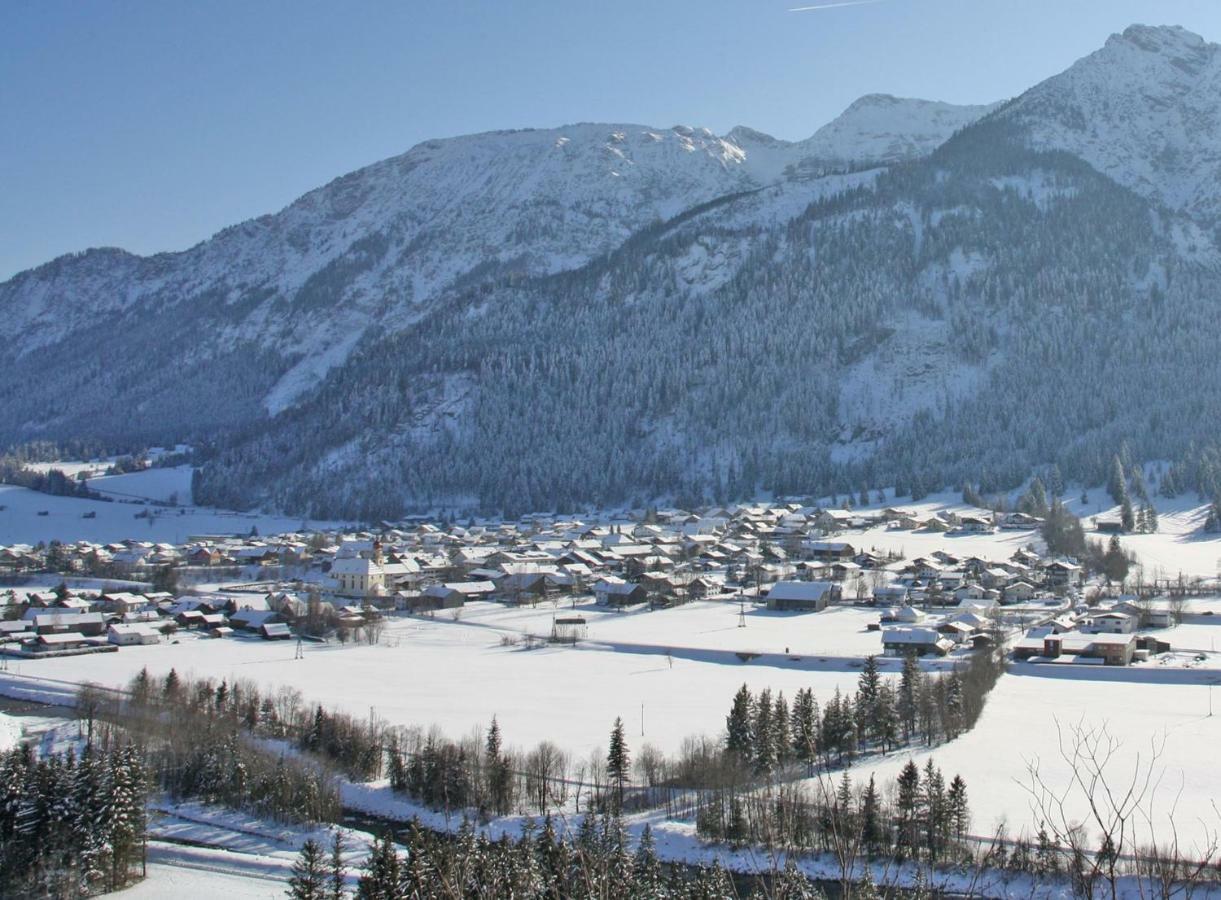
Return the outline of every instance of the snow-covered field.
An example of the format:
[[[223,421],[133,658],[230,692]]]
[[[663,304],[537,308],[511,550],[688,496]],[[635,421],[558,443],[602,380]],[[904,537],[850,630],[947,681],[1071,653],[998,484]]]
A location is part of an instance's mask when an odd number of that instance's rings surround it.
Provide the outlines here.
[[[1170,838],[1167,820],[1172,814],[1182,840],[1202,842],[1221,832],[1221,814],[1215,799],[1221,796],[1221,772],[1216,765],[1216,748],[1221,740],[1221,692],[1215,697],[1218,716],[1209,716],[1209,681],[1221,681],[1214,672],[1190,683],[1166,684],[1151,681],[1161,673],[1144,669],[1106,670],[1016,664],[992,692],[977,727],[948,745],[913,754],[903,753],[859,765],[854,776],[866,778],[872,772],[884,779],[894,777],[910,757],[921,766],[930,755],[947,776],[960,773],[968,784],[975,834],[987,835],[1005,821],[1010,837],[1037,832],[1039,819],[1031,807],[1029,766],[1037,765],[1047,786],[1060,793],[1071,788],[1071,766],[1060,756],[1060,735],[1070,747],[1072,729],[1101,730],[1120,744],[1106,770],[1112,789],[1123,792],[1135,772],[1153,763],[1155,779],[1137,822],[1139,841],[1148,842],[1153,822],[1159,841]],[[1081,794],[1070,793],[1068,807],[1071,819],[1082,821],[1088,812]],[[1153,745],[1160,745],[1160,756],[1153,761]]]
[[[311,529],[337,527],[338,523],[306,522],[299,518],[236,512],[200,507],[183,506],[174,508],[150,506],[135,502],[112,502],[53,496],[10,485],[0,485],[0,544],[88,540],[101,543],[132,539],[160,542],[183,543],[196,534],[248,534],[253,527],[262,535],[297,531],[304,526]],[[99,489],[120,491],[128,495],[164,500],[176,491],[182,499],[190,496],[190,471],[187,467],[145,470],[147,471],[96,479]]]
[[[615,623],[591,615],[594,640],[577,648],[502,646],[503,628],[549,632],[551,612],[542,608],[512,625],[492,615],[480,617],[477,603],[457,623],[444,616],[390,621],[379,646],[304,646],[305,659],[295,660],[296,643],[238,639],[212,640],[183,636],[177,644],[124,648],[116,653],[43,660],[23,660],[13,665],[24,675],[120,686],[145,666],[156,676],[175,668],[181,674],[255,680],[265,685],[296,687],[307,700],[404,725],[438,725],[451,736],[460,736],[498,716],[508,743],[526,747],[546,738],[582,755],[604,744],[615,716],[623,717],[636,745],[647,742],[671,752],[690,734],[719,734],[734,691],[745,681],[755,690],[770,687],[792,697],[798,688],[812,687],[820,698],[855,689],[858,669],[842,659],[790,661],[781,653],[746,663],[729,652],[681,651],[683,636],[700,637],[692,631],[669,630],[660,648],[614,649],[595,640]],[[738,634],[752,629],[736,629],[737,607],[707,610],[713,632],[728,623]],[[665,614],[648,613],[637,618],[663,623]]]
[[[88,479],[89,488],[103,494],[122,500],[132,499],[165,502],[176,501],[184,506],[192,503],[191,484],[193,470],[191,466],[183,465],[174,467],[152,468],[137,472]]]

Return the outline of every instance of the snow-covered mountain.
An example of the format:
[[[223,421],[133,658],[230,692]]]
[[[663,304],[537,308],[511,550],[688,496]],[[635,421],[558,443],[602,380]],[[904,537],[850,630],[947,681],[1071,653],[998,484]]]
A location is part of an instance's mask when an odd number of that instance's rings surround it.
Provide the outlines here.
[[[210,320],[210,330],[193,329],[197,339],[220,339],[222,347],[247,341],[290,362],[263,398],[270,412],[282,410],[348,356],[370,328],[381,334],[407,325],[441,295],[512,277],[533,276],[571,269],[617,247],[638,229],[713,199],[784,179],[815,153],[834,150],[823,163],[848,164],[876,159],[885,148],[887,161],[926,152],[979,110],[897,100],[884,148],[872,130],[883,127],[873,104],[856,104],[807,143],[744,139],[746,131],[721,139],[705,129],[614,124],[582,124],[553,129],[489,133],[422,143],[402,155],[356,171],[302,197],[283,211],[232,227],[187,251],[143,259],[112,249],[61,258],[0,285],[0,304],[24,354],[46,349],[106,316],[147,316],[188,304],[191,318]]]
[[[107,249],[61,258],[0,285],[0,309],[12,338],[0,347],[0,444],[81,436],[120,445],[188,441],[208,454],[196,495],[223,507],[258,502],[318,516],[390,516],[408,506],[447,502],[521,509],[668,493],[736,495],[761,487],[781,491],[974,480],[1002,486],[1052,458],[1081,481],[1125,439],[1141,458],[1167,458],[1221,425],[1221,334],[1215,328],[1221,255],[1212,225],[1221,94],[1215,90],[1217,48],[1177,29],[1132,28],[1068,70],[1001,107],[966,107],[869,95],[806,141],[786,142],[740,126],[721,138],[701,128],[590,124],[430,141],[312,191],[279,213],[231,227],[188,251],[145,258]],[[1182,391],[1171,358],[1192,358],[1198,390]]]
[[[1026,129],[1032,147],[1070,151],[1122,184],[1169,207],[1212,219],[1221,213],[1221,48],[1182,28],[1135,25],[1109,39],[1104,47],[1017,98],[998,115]]]

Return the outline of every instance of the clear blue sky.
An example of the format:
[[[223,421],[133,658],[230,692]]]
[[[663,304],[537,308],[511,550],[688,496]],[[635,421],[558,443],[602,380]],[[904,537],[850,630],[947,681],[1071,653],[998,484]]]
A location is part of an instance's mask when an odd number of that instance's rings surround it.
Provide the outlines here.
[[[863,93],[882,92],[960,102],[984,102],[1013,96],[1100,46],[1108,35],[1134,22],[1181,25],[1221,41],[1221,3],[1216,0],[893,0],[801,13],[787,9],[821,0],[398,0],[394,2],[234,2],[9,0],[0,16],[0,279],[65,252],[96,246],[119,246],[142,253],[185,248],[229,224],[282,207],[307,190],[367,163],[397,154],[424,139],[493,129],[597,121],[703,125],[721,133],[741,123],[793,140],[807,136]]]

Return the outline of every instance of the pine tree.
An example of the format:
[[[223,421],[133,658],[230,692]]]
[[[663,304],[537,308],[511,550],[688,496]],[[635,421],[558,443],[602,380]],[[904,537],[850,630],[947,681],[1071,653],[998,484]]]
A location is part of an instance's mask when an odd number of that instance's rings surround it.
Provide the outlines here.
[[[756,700],[753,726],[755,755],[754,770],[756,774],[769,775],[774,771],[776,762],[776,752],[775,729],[773,725],[773,707],[770,689],[765,688]]]
[[[878,854],[882,848],[884,836],[881,814],[881,807],[879,794],[876,786],[874,777],[872,773],[861,802],[862,832],[862,841],[867,852],[871,854]]]
[[[358,882],[357,897],[361,900],[399,900],[403,896],[401,892],[401,861],[390,836],[386,835],[374,842],[364,866],[364,871]],[[320,872],[320,878],[324,877]]]
[[[908,653],[904,659],[897,701],[897,712],[905,741],[910,740],[916,734],[920,695],[920,669],[918,660],[914,653]]]
[[[1113,459],[1107,486],[1108,492],[1117,505],[1121,505],[1128,500],[1128,495],[1124,467],[1119,455],[1115,455]]]
[[[926,763],[922,784],[921,803],[921,815],[925,831],[925,844],[931,862],[940,859],[945,837],[949,832],[948,818],[943,777],[930,758]]]
[[[864,740],[876,740],[878,733],[877,721],[878,717],[878,704],[881,684],[877,656],[871,655],[866,657],[858,682],[856,709],[857,728]]]
[[[792,757],[792,745],[790,727],[790,711],[782,690],[777,696],[773,706],[773,723],[774,749],[777,767],[783,768]]]
[[[615,809],[621,809],[626,785],[630,780],[630,757],[625,737],[624,728],[621,718],[617,716],[612,729],[607,757],[607,774],[615,792]]]
[[[797,692],[791,715],[791,726],[790,730],[794,756],[806,765],[811,772],[817,759],[819,738],[819,713],[812,689],[802,689]]]
[[[965,782],[960,775],[955,775],[951,782],[946,798],[951,828],[954,838],[961,841],[968,831],[970,820],[966,786]]]
[[[1132,533],[1136,527],[1133,505],[1129,496],[1125,494],[1122,500],[1121,507],[1121,526],[1124,532]]]
[[[632,896],[650,899],[665,897],[662,869],[656,854],[655,844],[650,826],[646,823],[642,832],[634,855],[632,873]]]
[[[726,748],[728,754],[740,763],[745,764],[754,759],[754,749],[752,719],[752,711],[753,701],[749,690],[744,683],[734,697],[730,712],[726,722],[727,733]]]
[[[320,844],[309,838],[303,845],[297,858],[292,865],[288,895],[295,900],[327,900],[327,876],[324,852]]]
[[[896,837],[896,851],[899,858],[904,859],[914,856],[918,850],[917,829],[917,816],[920,799],[920,773],[914,762],[909,760],[902,770],[897,780],[896,815],[897,832]]]
[[[328,889],[327,896],[328,900],[341,900],[345,897],[346,871],[343,855],[346,849],[342,831],[337,828],[333,834],[330,855],[328,877]]]

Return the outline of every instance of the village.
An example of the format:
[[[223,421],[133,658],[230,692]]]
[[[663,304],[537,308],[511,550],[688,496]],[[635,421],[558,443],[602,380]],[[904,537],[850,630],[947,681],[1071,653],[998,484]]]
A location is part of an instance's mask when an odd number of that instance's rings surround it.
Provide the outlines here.
[[[1211,586],[1202,579],[1131,590],[1087,573],[1079,561],[1037,553],[1039,518],[1021,513],[919,513],[896,507],[855,511],[773,503],[698,510],[658,509],[601,521],[549,516],[462,525],[410,519],[369,530],[237,537],[201,534],[181,545],[138,541],[0,546],[0,655],[39,660],[191,639],[290,641],[337,644],[378,642],[390,621],[415,618],[486,619],[531,641],[561,644],[613,639],[675,651],[727,651],[746,661],[770,652],[798,660],[803,630],[819,631],[818,655],[860,659],[870,655],[953,660],[981,647],[1003,644],[1017,662],[1124,666],[1151,662],[1211,663],[1211,647],[1175,647],[1172,628],[1207,620]],[[699,609],[737,614],[738,633],[709,645]],[[650,627],[647,613],[690,606],[682,627]],[[942,547],[909,559],[895,542],[906,534],[925,547],[943,537]],[[969,547],[994,546],[1006,555],[956,551],[955,538],[975,538]],[[838,612],[837,626],[803,614]],[[630,630],[612,621],[624,613],[633,613]]]

